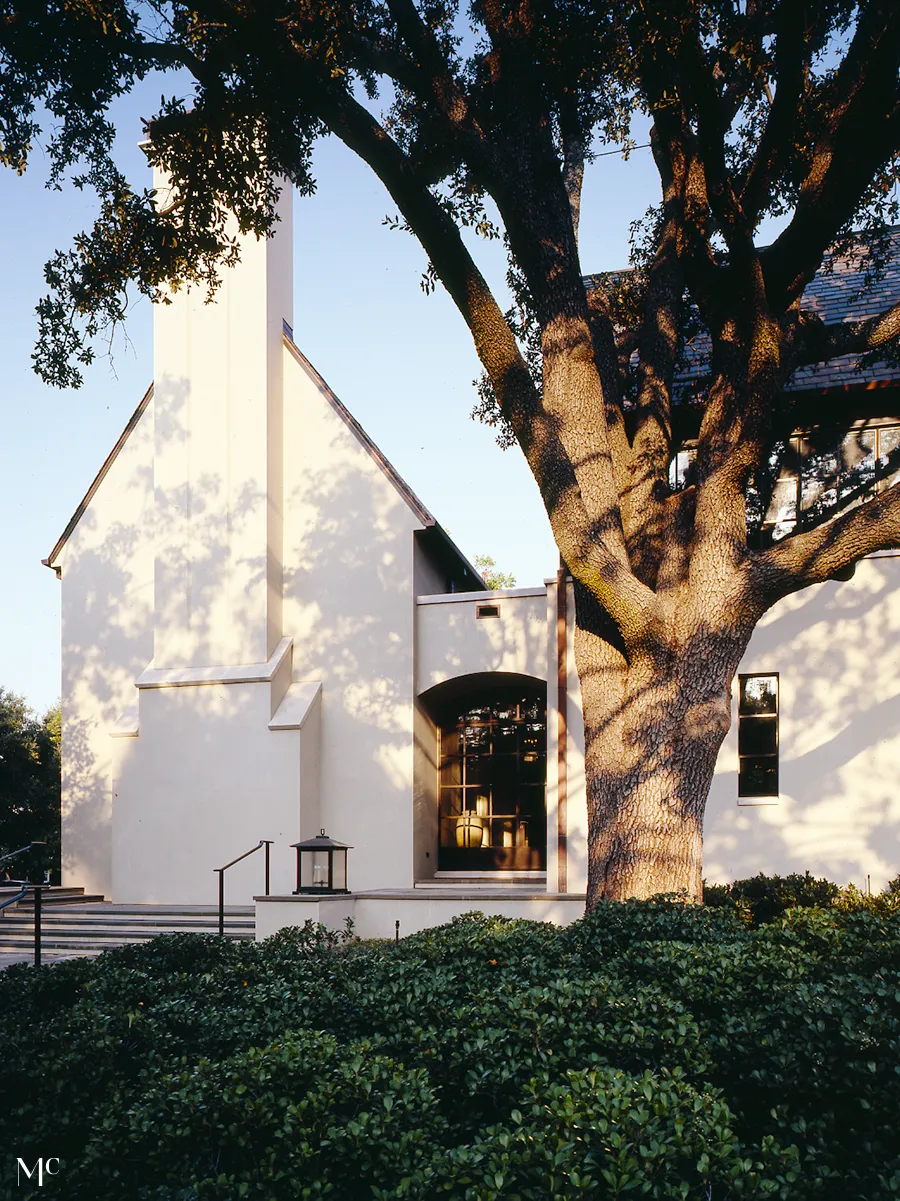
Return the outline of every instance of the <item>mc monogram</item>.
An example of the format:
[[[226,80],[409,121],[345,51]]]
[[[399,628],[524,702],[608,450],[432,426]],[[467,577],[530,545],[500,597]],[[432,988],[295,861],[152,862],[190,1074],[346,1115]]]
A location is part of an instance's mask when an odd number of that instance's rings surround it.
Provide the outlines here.
[[[30,1169],[22,1158],[17,1159],[18,1174],[17,1179],[21,1186],[23,1173],[30,1182],[37,1173],[37,1186],[42,1188],[44,1181],[44,1175],[52,1176],[59,1173],[59,1157],[45,1158],[41,1157]]]

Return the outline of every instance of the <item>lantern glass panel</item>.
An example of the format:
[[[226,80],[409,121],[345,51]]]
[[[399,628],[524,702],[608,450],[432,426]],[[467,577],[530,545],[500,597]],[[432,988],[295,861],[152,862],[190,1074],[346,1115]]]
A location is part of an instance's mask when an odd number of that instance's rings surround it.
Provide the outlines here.
[[[329,852],[325,850],[315,850],[311,852],[300,852],[300,888],[318,888],[327,889],[329,885]]]
[[[332,887],[337,890],[343,890],[347,888],[347,851],[342,849],[338,849],[333,852],[333,874]]]

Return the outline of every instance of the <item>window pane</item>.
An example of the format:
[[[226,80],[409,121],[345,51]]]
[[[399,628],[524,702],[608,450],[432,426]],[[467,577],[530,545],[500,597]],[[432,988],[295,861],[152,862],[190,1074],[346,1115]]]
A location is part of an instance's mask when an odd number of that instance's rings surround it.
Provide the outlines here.
[[[445,818],[454,817],[462,813],[462,790],[457,788],[447,788],[441,789],[440,800],[440,815]]]
[[[792,531],[796,523],[797,513],[797,479],[782,478],[777,481],[772,496],[772,500],[766,518],[766,523],[773,526],[772,537],[777,540]]]
[[[778,760],[775,756],[741,758],[739,762],[739,783],[738,794],[742,797],[769,797],[778,795]]]
[[[488,724],[478,725],[467,724],[464,731],[464,746],[466,756],[490,754],[491,729]]]
[[[876,451],[876,432],[873,428],[852,430],[844,439],[841,449],[842,461],[842,473],[840,482],[839,493],[843,508],[853,507],[864,502],[871,492],[875,477]]]
[[[738,749],[740,756],[777,755],[777,716],[743,716],[739,722]]]
[[[776,675],[750,675],[740,677],[739,715],[754,714],[777,714],[777,698],[778,680]]]
[[[670,488],[674,491],[679,491],[694,482],[694,465],[696,457],[696,448],[686,448],[678,451],[670,463],[668,476]]]
[[[461,742],[459,729],[453,727],[445,727],[441,728],[440,747],[442,757],[459,755],[461,752]]]
[[[462,784],[462,759],[457,757],[442,760],[440,771],[440,784],[443,786],[458,786]]]
[[[900,479],[900,426],[891,426],[878,429],[878,463],[879,489],[883,490]]]
[[[546,758],[535,749],[526,747],[520,761],[519,780],[520,784],[544,784],[546,776]]]
[[[514,779],[508,779],[495,786],[492,792],[492,811],[494,816],[515,815],[518,811],[519,792]]]
[[[803,441],[801,453],[802,461],[802,479],[800,504],[801,512],[808,515],[811,520],[818,520],[836,505],[841,463],[838,433],[833,428],[812,431]]]
[[[493,743],[494,752],[514,752],[518,749],[519,735],[522,728],[521,723],[515,723],[501,720],[495,728]]]
[[[482,791],[488,791],[492,777],[492,766],[491,759],[486,756],[471,757],[467,756],[465,764],[465,770],[464,783],[467,787],[472,786],[477,787]]]

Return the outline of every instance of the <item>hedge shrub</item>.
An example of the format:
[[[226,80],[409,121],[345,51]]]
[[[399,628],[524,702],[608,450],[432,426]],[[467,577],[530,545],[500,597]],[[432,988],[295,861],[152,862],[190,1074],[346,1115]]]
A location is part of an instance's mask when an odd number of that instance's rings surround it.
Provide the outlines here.
[[[225,943],[209,936],[177,935],[40,970],[19,966],[0,974],[0,1146],[8,1149],[1,1186],[11,1196],[111,1201],[316,1198],[538,1198],[780,1199],[795,1201],[880,1201],[900,1195],[900,904],[843,895],[826,907],[793,908],[777,921],[751,927],[736,906],[690,907],[668,900],[606,904],[568,928],[470,914],[399,943],[345,942],[312,925],[256,944]],[[62,1169],[39,1190],[15,1186],[15,1160],[59,1155]]]

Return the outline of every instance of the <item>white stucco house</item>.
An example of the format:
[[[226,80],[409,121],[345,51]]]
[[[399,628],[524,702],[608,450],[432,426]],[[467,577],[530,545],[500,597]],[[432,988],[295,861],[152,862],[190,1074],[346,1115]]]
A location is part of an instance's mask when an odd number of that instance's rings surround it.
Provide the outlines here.
[[[199,904],[215,899],[214,870],[265,838],[273,841],[270,895],[256,903],[260,933],[313,916],[335,925],[352,914],[362,935],[407,932],[471,908],[567,921],[582,912],[586,880],[586,822],[579,687],[572,659],[572,588],[561,578],[489,594],[472,566],[293,343],[290,196],[286,188],[278,233],[267,242],[246,241],[240,266],[227,273],[214,305],[183,291],[155,310],[154,381],[47,559],[62,586],[63,880],[121,902]],[[712,881],[794,869],[875,886],[900,871],[900,559],[883,554],[862,563],[851,580],[811,589],[778,605],[759,627],[742,667],[737,719],[721,753],[706,823],[705,874]],[[894,380],[877,387],[838,363],[833,385],[813,378],[811,390],[858,388],[865,399],[850,461],[840,448],[833,472],[840,480],[871,469],[872,486],[883,486],[879,465],[900,437]],[[349,845],[349,895],[296,898],[293,844],[322,830]],[[246,903],[263,893],[261,856],[255,854],[228,872],[228,901]],[[810,486],[800,469],[780,491],[768,526],[794,521]]]

